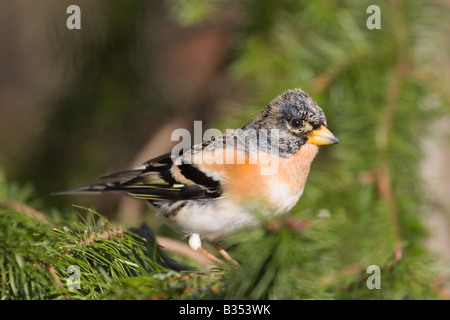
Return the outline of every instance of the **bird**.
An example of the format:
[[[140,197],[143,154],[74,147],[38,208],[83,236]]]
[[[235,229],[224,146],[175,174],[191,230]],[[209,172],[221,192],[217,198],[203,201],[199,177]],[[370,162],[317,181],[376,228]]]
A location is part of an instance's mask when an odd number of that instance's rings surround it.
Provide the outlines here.
[[[235,233],[258,226],[261,220],[254,212],[258,212],[268,217],[272,217],[289,212],[299,200],[303,193],[312,162],[318,152],[319,146],[341,143],[327,127],[327,122],[324,112],[310,96],[301,89],[290,89],[275,98],[250,121],[239,129],[231,130],[188,148],[158,156],[133,169],[105,175],[98,178],[110,181],[61,192],[58,194],[96,194],[113,193],[126,194],[134,198],[147,201],[162,221],[183,235],[192,249],[201,253],[215,263],[224,263],[202,246],[202,240],[212,244],[224,258],[235,265],[239,265],[218,243]]]

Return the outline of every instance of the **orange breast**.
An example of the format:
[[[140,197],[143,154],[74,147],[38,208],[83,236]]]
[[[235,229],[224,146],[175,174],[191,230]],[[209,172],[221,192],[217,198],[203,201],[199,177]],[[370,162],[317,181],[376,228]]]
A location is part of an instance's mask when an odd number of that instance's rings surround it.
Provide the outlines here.
[[[290,199],[303,190],[310,167],[311,163],[318,151],[318,146],[308,143],[295,154],[287,158],[261,154],[257,158],[255,153],[249,156],[241,151],[236,151],[234,157],[234,163],[226,163],[222,164],[212,163],[210,164],[204,163],[200,166],[212,175],[217,174],[221,177],[221,182],[224,189],[224,193],[241,203],[248,203],[254,201],[262,202],[269,207],[277,207],[284,201],[283,196]],[[241,163],[237,162],[241,159]],[[244,164],[242,160],[245,159]]]
[[[318,150],[318,146],[310,143],[306,143],[297,153],[288,158],[281,158],[280,163],[280,168],[277,176],[282,182],[290,185],[293,192],[304,188],[311,164],[312,161],[317,154]]]

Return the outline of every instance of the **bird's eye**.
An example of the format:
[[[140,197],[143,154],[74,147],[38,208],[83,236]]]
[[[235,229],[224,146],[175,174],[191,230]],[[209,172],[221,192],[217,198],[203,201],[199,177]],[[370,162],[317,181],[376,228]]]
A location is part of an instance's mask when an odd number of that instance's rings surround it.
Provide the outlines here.
[[[291,125],[295,128],[299,128],[301,126],[302,122],[300,119],[296,118],[295,118],[291,120]]]

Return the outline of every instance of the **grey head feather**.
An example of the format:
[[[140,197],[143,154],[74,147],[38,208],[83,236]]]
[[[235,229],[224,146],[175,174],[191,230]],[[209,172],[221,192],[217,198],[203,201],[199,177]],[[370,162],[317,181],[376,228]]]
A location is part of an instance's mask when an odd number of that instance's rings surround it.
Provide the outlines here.
[[[279,138],[278,145],[280,156],[287,157],[295,153],[306,143],[307,135],[311,129],[317,129],[322,125],[326,126],[327,122],[323,111],[311,97],[301,89],[288,90],[270,102],[268,106],[258,114],[255,118],[242,128],[244,130],[275,129],[279,130]],[[288,127],[288,123],[295,118],[302,120],[310,124],[310,130],[302,132],[301,129],[298,134],[294,134]]]
[[[327,122],[323,111],[311,97],[301,89],[294,89],[292,90],[288,90],[271,101],[267,107],[263,110],[251,121],[243,128],[245,129],[254,128],[252,129],[267,128],[280,128],[282,122],[288,121],[295,117],[302,119],[310,123],[315,127],[326,126]]]

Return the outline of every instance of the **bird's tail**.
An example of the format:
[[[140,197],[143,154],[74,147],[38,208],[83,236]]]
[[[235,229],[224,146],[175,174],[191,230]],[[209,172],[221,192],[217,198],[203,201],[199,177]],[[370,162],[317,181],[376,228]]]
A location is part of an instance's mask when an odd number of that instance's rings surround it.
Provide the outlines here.
[[[126,194],[137,199],[153,201],[156,200],[183,200],[185,195],[180,191],[182,187],[174,186],[160,186],[140,184],[128,184],[121,182],[108,182],[108,183],[92,185],[64,191],[51,193],[54,195],[59,195],[96,194],[112,193],[121,194]],[[200,195],[200,190],[193,190],[197,192],[199,197],[203,194],[203,190]],[[188,188],[187,192],[192,190]]]
[[[99,184],[82,187],[58,192],[54,192],[50,194],[53,195],[66,195],[87,194],[92,194],[115,193],[127,193],[127,190],[124,189],[120,184],[121,183],[102,183],[104,184]]]
[[[99,179],[114,179],[119,181],[109,182],[86,186],[68,190],[64,191],[56,192],[51,193],[51,195],[65,195],[88,194],[118,193],[129,193],[131,186],[139,179],[139,175],[145,167],[139,167],[134,169],[111,174],[105,175],[98,178]]]

